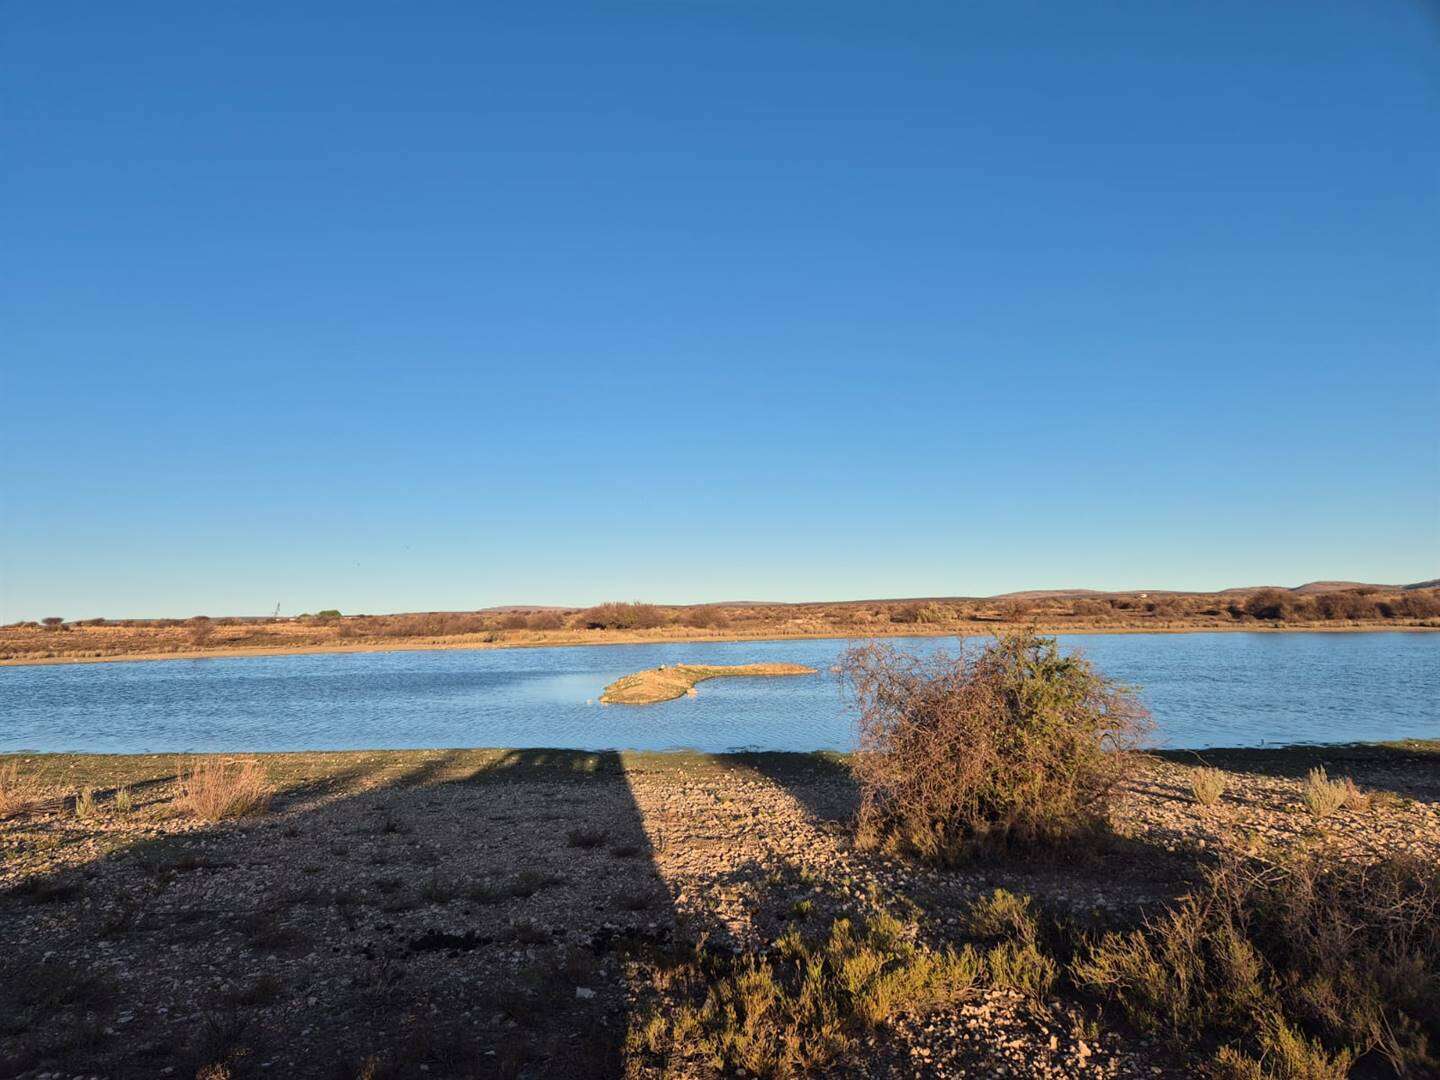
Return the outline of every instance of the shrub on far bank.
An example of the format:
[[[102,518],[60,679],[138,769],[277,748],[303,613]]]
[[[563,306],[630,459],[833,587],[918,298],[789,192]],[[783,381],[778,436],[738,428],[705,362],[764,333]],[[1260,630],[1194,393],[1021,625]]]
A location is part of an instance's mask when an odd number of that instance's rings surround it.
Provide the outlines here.
[[[861,787],[860,834],[863,840],[942,864],[953,864],[981,851],[1037,844],[1055,844],[1096,831],[1107,823],[1111,790],[1131,766],[1129,754],[1149,728],[1148,716],[1128,689],[1100,674],[1082,657],[1061,655],[1055,639],[1021,631],[1004,634],[981,649],[923,659],[878,643],[851,650],[840,664],[859,705],[859,745],[852,764]]]
[[[196,761],[181,777],[181,792],[176,801],[177,809],[206,821],[217,821],[244,817],[262,813],[268,806],[274,791],[259,763],[254,760],[230,761],[209,758]]]
[[[616,629],[623,630],[655,628],[664,624],[666,620],[663,612],[655,605],[638,602],[631,603],[609,602],[585,610],[581,615],[581,625],[588,629]]]
[[[704,629],[720,629],[728,626],[730,621],[723,609],[709,606],[702,606],[688,609],[683,616],[684,623],[690,627]]]

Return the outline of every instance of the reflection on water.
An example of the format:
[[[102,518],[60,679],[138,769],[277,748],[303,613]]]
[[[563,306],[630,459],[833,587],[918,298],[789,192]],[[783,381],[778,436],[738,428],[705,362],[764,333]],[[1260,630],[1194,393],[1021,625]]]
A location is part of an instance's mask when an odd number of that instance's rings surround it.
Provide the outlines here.
[[[486,746],[727,750],[746,748],[799,750],[848,748],[853,739],[853,715],[831,668],[848,643],[832,639],[776,642],[693,643],[536,649],[378,653],[0,668],[0,750],[131,752],[466,747]],[[1179,747],[1440,737],[1440,633],[1214,633],[1167,635],[1062,635],[1065,649],[1079,648],[1109,675],[1139,686],[1159,725],[1157,742]],[[698,695],[647,707],[598,706],[600,690],[619,675],[664,663],[751,662],[798,662],[818,669],[816,676],[779,679],[724,679],[700,684]],[[896,639],[901,648],[955,650],[954,639]]]

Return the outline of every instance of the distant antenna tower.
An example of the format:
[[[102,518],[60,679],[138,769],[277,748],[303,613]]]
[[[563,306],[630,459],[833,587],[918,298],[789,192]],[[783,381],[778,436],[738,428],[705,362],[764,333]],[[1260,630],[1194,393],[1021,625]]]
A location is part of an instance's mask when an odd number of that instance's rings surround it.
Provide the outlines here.
[[[277,602],[273,614],[272,618],[277,619],[279,618],[280,608],[280,602]]]

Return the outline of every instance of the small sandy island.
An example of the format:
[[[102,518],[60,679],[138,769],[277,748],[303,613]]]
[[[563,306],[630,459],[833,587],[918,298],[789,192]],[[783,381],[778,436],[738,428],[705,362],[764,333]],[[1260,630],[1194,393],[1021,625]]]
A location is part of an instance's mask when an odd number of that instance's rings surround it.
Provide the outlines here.
[[[816,669],[802,665],[781,663],[757,663],[741,665],[677,665],[654,668],[624,676],[606,687],[600,699],[603,704],[649,704],[675,699],[693,692],[693,687],[701,681],[723,677],[791,676],[814,674]]]

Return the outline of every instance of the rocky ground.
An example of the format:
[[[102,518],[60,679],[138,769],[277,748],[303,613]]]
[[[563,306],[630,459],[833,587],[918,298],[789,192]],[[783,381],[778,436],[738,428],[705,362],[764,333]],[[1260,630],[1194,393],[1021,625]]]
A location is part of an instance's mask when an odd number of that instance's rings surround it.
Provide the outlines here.
[[[1400,747],[1206,752],[1205,761],[1226,770],[1227,790],[1217,806],[1200,807],[1190,791],[1194,755],[1151,756],[1121,796],[1114,839],[1091,850],[941,873],[855,849],[850,824],[857,795],[843,762],[821,756],[596,754],[564,751],[485,751],[268,755],[260,758],[279,794],[265,814],[237,823],[207,824],[176,811],[178,761],[171,756],[9,758],[44,793],[41,802],[0,822],[0,1077],[295,1077],[600,1076],[624,1073],[626,1030],[664,994],[666,957],[679,950],[765,948],[787,925],[822,926],[838,914],[902,910],[928,943],[960,941],[966,905],[997,885],[1031,894],[1047,914],[1106,923],[1133,919],[1183,890],[1198,861],[1221,845],[1323,846],[1346,858],[1407,850],[1440,860],[1440,743]],[[1188,1076],[1189,1066],[1082,1000],[1027,1001],[1012,992],[983,988],[943,1009],[908,1015],[858,1041],[841,1072],[859,1076]],[[1301,779],[1317,763],[1362,785],[1372,803],[1317,821],[1302,804]],[[94,809],[76,805],[75,791],[95,787]],[[134,800],[126,812],[114,800],[123,786]]]

